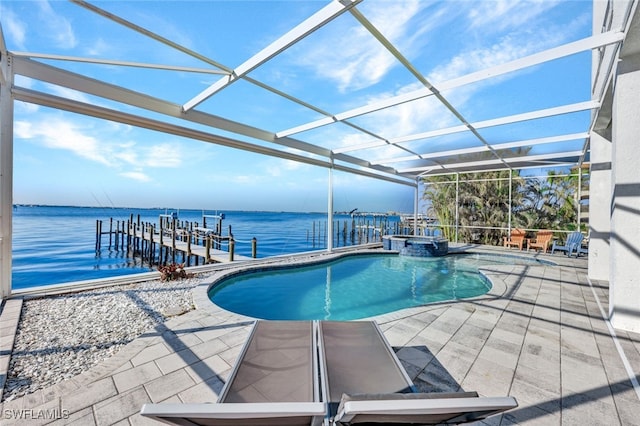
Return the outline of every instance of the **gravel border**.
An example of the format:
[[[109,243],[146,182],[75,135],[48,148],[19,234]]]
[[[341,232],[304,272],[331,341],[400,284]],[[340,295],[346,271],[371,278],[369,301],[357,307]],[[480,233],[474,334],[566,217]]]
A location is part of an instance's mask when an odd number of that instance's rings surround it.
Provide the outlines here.
[[[191,290],[201,283],[201,277],[195,277],[165,282],[158,280],[111,286],[98,289],[30,299],[25,299],[12,353],[3,394],[3,403],[32,393],[84,372],[112,356],[128,343],[168,318],[186,313],[195,309]]]

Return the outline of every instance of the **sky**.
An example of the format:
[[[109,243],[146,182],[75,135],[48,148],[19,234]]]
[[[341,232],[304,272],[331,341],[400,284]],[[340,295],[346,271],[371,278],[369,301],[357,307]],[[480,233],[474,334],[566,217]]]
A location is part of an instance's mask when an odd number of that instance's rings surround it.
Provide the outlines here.
[[[152,207],[217,210],[327,211],[330,173],[326,168],[294,162],[17,101],[14,110],[14,203],[114,207]],[[442,82],[589,36],[591,32],[591,1],[512,0],[396,1],[366,0],[357,7],[430,82]],[[421,84],[347,13],[254,71],[249,76],[326,111],[340,112],[418,89]],[[147,1],[92,1],[97,6],[233,69],[283,34],[326,5],[326,1]],[[0,21],[8,51],[12,51],[205,68],[211,66],[72,3],[60,1],[0,0]],[[589,99],[590,52],[447,92],[447,99],[469,120],[477,121]],[[240,80],[199,105],[197,109],[272,132],[285,130],[322,117],[318,113]],[[220,78],[217,74],[155,70],[44,59],[45,63],[182,105]],[[411,187],[338,171],[331,173],[334,211],[413,211],[416,191]],[[400,136],[455,125],[454,117],[429,98],[352,119],[354,123],[383,135]],[[487,129],[483,136],[497,142],[547,136],[547,132],[586,132],[589,112],[535,123]],[[365,143],[368,138],[346,126],[327,126],[294,135],[301,140],[334,149]],[[14,85],[125,112],[139,112],[135,108],[18,75]],[[424,143],[420,150],[449,149],[469,143],[459,134]],[[273,145],[214,128],[212,132],[269,147]],[[371,158],[385,158],[390,147],[372,150]],[[148,113],[151,118],[175,123],[171,117]]]

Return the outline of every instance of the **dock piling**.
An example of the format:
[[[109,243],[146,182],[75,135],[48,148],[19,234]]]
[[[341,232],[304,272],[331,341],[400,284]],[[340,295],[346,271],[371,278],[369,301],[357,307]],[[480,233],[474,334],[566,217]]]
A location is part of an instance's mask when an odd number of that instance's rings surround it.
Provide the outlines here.
[[[236,255],[235,251],[238,241],[234,239],[231,226],[228,226],[229,236],[221,235],[223,215],[207,216],[216,218],[215,230],[206,228],[206,216],[203,215],[202,228],[194,221],[178,220],[177,215],[160,215],[158,224],[142,221],[141,215],[137,215],[134,221],[134,215],[130,214],[128,221],[109,219],[109,230],[103,230],[103,220],[96,220],[95,235],[95,249],[98,256],[102,248],[102,237],[108,235],[109,241],[108,250],[126,250],[128,256],[140,257],[142,265],[147,264],[151,267],[158,265],[164,265],[170,262],[175,263],[181,255],[182,262],[189,266],[193,263],[199,265],[199,258],[203,258],[203,264],[214,262],[226,262],[249,257]],[[257,240],[255,236],[251,241],[251,254],[252,258],[257,258]],[[222,246],[228,244],[228,252],[222,250]]]

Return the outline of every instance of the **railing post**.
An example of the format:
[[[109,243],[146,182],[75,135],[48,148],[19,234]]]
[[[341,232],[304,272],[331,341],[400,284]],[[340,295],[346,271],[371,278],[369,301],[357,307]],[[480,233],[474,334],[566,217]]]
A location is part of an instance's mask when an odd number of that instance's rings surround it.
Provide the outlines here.
[[[257,240],[254,236],[252,239],[252,258],[256,258],[257,256]]]
[[[173,218],[171,227],[172,237],[172,262],[175,263],[176,261],[176,236],[177,238],[176,229],[176,220],[177,219]]]
[[[145,239],[145,226],[144,222],[141,226],[141,235],[139,248],[139,252],[141,259],[142,262],[144,262]]]
[[[95,251],[98,252],[100,251],[101,237],[101,222],[100,220],[96,220],[96,234]]]
[[[149,251],[149,265],[152,267],[155,259],[155,247],[154,238],[155,230],[155,226],[154,224],[150,224],[150,230]]]
[[[117,251],[118,251],[119,245],[119,235],[120,221],[118,220],[117,219],[114,234],[115,235],[114,242],[114,250]]]
[[[187,232],[187,266],[190,266],[190,260],[192,255],[191,248],[191,244],[192,234],[190,230],[188,231]]]
[[[112,242],[113,224],[113,218],[110,218],[109,231],[109,245],[108,249],[111,250]]]
[[[229,259],[231,263],[232,261],[233,263],[234,259],[235,241],[231,238],[229,241]]]

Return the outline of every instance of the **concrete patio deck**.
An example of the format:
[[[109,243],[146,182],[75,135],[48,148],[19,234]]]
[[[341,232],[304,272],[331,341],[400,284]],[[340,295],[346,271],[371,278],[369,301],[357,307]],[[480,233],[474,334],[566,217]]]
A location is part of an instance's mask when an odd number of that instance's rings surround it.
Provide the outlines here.
[[[504,415],[490,418],[487,424],[593,425],[640,425],[640,390],[634,389],[629,373],[640,380],[640,335],[616,331],[617,338],[613,338],[601,311],[607,307],[607,283],[588,283],[586,259],[570,259],[557,254],[541,256],[560,265],[520,266],[509,265],[487,268],[485,273],[495,285],[489,294],[471,300],[436,304],[375,317],[418,387],[422,391],[474,390],[485,396],[514,396],[520,406]],[[197,309],[168,321],[135,340],[110,359],[87,372],[49,388],[1,405],[0,424],[144,425],[159,424],[138,415],[141,406],[148,402],[214,402],[248,334],[253,319],[221,310],[207,300],[206,291],[211,278],[193,290]],[[493,249],[500,254],[515,254],[515,250]],[[18,415],[29,416],[28,421],[17,419]]]

